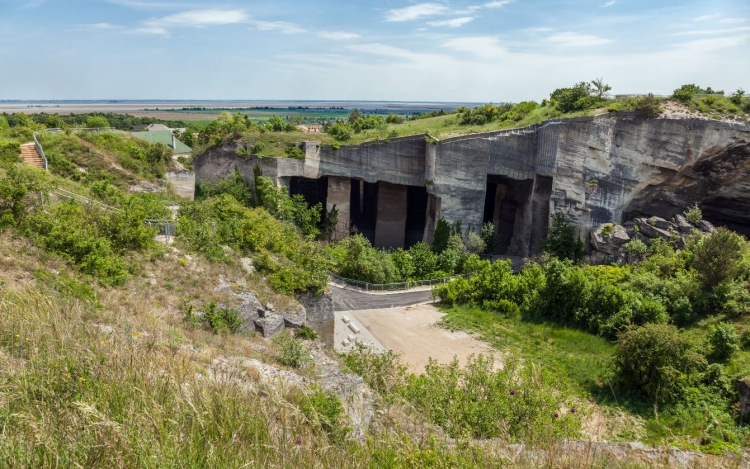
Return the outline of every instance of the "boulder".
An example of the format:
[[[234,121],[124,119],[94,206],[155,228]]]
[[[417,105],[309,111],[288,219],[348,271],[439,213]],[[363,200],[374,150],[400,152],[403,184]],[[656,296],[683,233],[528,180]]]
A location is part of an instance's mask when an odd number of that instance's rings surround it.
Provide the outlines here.
[[[255,320],[262,316],[259,314],[263,311],[260,303],[252,292],[245,292],[238,295],[237,296],[242,299],[242,303],[239,308],[239,316],[243,323],[240,327],[241,331],[248,332],[255,330]]]
[[[705,220],[701,220],[700,224],[699,222],[699,227],[703,232],[708,233],[714,233],[716,230],[715,226],[711,223]]]
[[[279,315],[271,313],[266,313],[265,317],[259,318],[254,321],[257,329],[265,338],[270,338],[283,331],[285,325],[285,321],[283,317]]]
[[[595,250],[603,253],[612,254],[616,253],[616,247],[610,244],[608,239],[601,235],[601,229],[597,229],[597,230],[591,233],[591,242],[592,246]]]
[[[686,242],[684,236],[679,236],[681,237],[676,238],[674,242],[675,247],[680,250],[685,248],[686,246]]]
[[[639,232],[651,238],[661,238],[667,240],[671,240],[672,236],[668,230],[659,228],[654,226],[647,222],[643,222],[638,224],[639,228]]]
[[[669,222],[663,218],[654,216],[651,216],[647,221],[647,223],[654,227],[659,228],[663,230],[669,230],[670,226]]]
[[[694,228],[687,220],[684,216],[680,214],[676,214],[673,218],[674,223],[677,227],[677,230],[682,233],[687,234],[691,233]]]
[[[653,243],[652,239],[640,232],[637,232],[633,238],[638,239],[648,246],[651,246]]]
[[[284,319],[284,323],[287,328],[292,328],[297,329],[302,327],[306,322],[306,311],[286,311],[282,312],[282,316]]]
[[[617,225],[610,236],[610,242],[616,246],[621,246],[625,244],[630,241],[630,237],[624,228]]]

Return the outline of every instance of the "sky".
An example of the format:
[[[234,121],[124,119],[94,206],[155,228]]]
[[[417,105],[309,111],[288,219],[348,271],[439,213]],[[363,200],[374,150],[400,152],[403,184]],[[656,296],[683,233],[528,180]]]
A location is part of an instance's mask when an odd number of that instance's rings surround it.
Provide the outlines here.
[[[618,93],[642,93],[669,94],[682,84],[691,83],[731,92],[741,87],[750,90],[750,0],[437,0],[433,1],[385,0],[259,0],[255,1],[141,0],[0,0],[0,99],[218,99],[367,100],[459,102],[513,102],[544,99],[554,89],[601,77]]]

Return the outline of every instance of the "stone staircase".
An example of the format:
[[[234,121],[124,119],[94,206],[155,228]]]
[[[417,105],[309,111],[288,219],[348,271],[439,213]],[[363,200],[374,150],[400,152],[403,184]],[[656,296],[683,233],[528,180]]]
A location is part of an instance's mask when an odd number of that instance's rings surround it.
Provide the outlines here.
[[[40,155],[34,142],[33,142],[20,145],[21,155],[25,163],[33,167],[41,169],[45,169],[44,161],[41,155]]]

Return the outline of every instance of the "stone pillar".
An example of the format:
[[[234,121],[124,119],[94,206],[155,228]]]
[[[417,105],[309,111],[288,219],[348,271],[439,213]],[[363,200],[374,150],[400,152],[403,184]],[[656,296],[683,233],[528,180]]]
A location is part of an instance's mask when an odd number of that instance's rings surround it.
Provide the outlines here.
[[[440,210],[441,198],[429,193],[425,220],[425,228],[423,242],[431,246],[432,244],[437,221],[440,217]]]
[[[351,178],[328,176],[328,184],[326,204],[326,210],[330,211],[335,204],[338,211],[338,222],[334,234],[334,239],[338,240],[344,238],[349,235],[350,221],[351,217],[350,210],[351,182]]]
[[[395,248],[404,247],[405,239],[407,205],[407,186],[388,183],[382,181],[378,183],[378,194],[377,217],[375,235],[375,247]]]
[[[317,332],[322,340],[327,346],[332,348],[334,343],[334,331],[335,319],[332,293],[328,292],[321,295],[306,294],[298,297],[298,301],[305,308],[306,318],[306,324]]]

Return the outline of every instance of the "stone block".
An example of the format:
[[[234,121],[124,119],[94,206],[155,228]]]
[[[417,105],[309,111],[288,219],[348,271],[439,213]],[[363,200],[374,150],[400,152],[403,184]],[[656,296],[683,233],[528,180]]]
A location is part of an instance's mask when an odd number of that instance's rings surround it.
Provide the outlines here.
[[[648,223],[649,222],[639,223],[640,234],[642,233],[650,238],[661,238],[667,240],[671,240],[672,236],[668,230],[659,228]]]
[[[265,317],[256,319],[255,322],[256,327],[261,334],[266,338],[270,338],[283,331],[285,324],[285,319],[279,315],[271,313],[267,313]]]
[[[619,247],[625,244],[630,241],[630,237],[626,231],[626,230],[620,227],[616,227],[610,236],[610,242],[614,245]]]
[[[669,230],[670,226],[669,227],[669,222],[663,218],[654,216],[651,216],[647,221],[649,224],[657,228],[659,228],[665,230]]]
[[[239,317],[243,322],[239,329],[245,332],[249,332],[255,329],[255,323],[254,321],[260,317],[259,312],[263,310],[260,307],[260,303],[254,294],[249,292],[245,292],[238,295],[242,300],[242,302],[239,308]]]
[[[678,231],[682,233],[687,234],[691,233],[694,228],[694,226],[688,222],[684,216],[680,214],[676,214],[673,218],[674,223],[676,226]]]
[[[306,322],[306,313],[303,309],[303,311],[284,311],[282,314],[284,321],[285,327],[297,329],[302,327]]]
[[[714,233],[716,230],[715,226],[711,223],[706,220],[701,220],[699,227],[703,232],[708,233]]]
[[[608,240],[600,234],[600,230],[591,233],[591,243],[593,248],[598,251],[609,254],[615,254],[616,248],[608,242]]]

